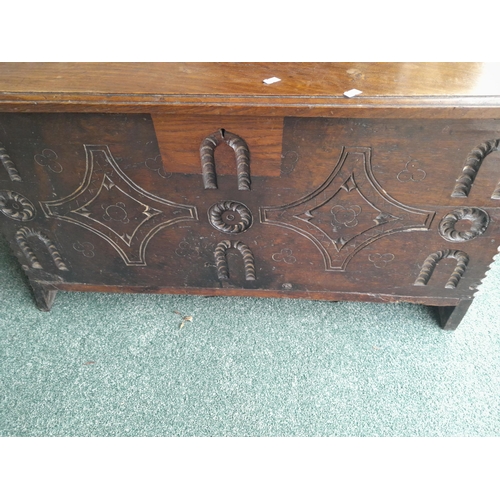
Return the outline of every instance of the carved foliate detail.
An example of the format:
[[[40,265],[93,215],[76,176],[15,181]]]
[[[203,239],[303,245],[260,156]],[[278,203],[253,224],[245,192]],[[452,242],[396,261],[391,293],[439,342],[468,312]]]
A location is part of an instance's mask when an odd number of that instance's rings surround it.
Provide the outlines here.
[[[475,148],[470,152],[465,162],[461,176],[457,180],[451,196],[460,198],[467,197],[480,167],[485,157],[492,152],[499,150],[500,142],[500,138],[486,141]],[[491,197],[493,199],[500,199],[500,182]]]
[[[352,227],[357,226],[359,222],[358,217],[361,214],[362,210],[358,205],[352,205],[348,206],[336,205],[330,211],[333,217],[331,224],[336,232],[339,228],[339,225],[343,225],[346,227]]]
[[[376,254],[371,254],[368,256],[368,260],[373,263],[376,268],[385,268],[389,262],[393,261],[395,257],[395,255],[391,253],[382,254],[378,253],[374,253]]]
[[[0,161],[7,172],[9,176],[11,181],[21,182],[22,180],[13,162],[7,152],[3,144],[0,142]]]
[[[44,149],[41,154],[36,154],[33,159],[41,166],[48,168],[51,171],[55,173],[61,173],[63,170],[63,168],[59,162],[57,161],[58,157],[57,153],[50,149]]]
[[[251,179],[250,178],[250,155],[248,147],[246,143],[242,138],[221,128],[219,131],[205,138],[201,143],[200,150],[203,180],[205,189],[217,189],[217,178],[215,168],[214,152],[216,147],[223,142],[229,145],[235,152],[237,168],[238,186],[238,190],[250,190]]]
[[[209,220],[212,226],[222,232],[230,234],[237,234],[245,231],[252,225],[252,216],[250,210],[242,203],[231,201],[224,201],[214,204],[208,211]]]
[[[478,208],[466,207],[465,207],[454,210],[442,218],[438,229],[439,233],[445,240],[453,242],[463,242],[471,240],[484,233],[489,225],[490,217],[484,210]],[[471,228],[467,231],[456,231],[455,226],[459,220],[466,220],[471,222]]]
[[[295,256],[293,256],[293,252],[291,249],[285,248],[278,253],[276,253],[272,255],[272,259],[276,262],[283,262],[287,264],[294,264],[297,260]]]
[[[427,176],[426,172],[419,164],[418,160],[411,159],[405,164],[405,168],[397,174],[397,180],[402,183],[411,182],[420,182],[424,180]]]
[[[448,249],[444,250],[440,250],[429,255],[426,259],[422,267],[418,277],[414,284],[417,286],[423,286],[427,285],[438,262],[445,258],[453,258],[457,260],[457,264],[452,274],[444,287],[452,290],[456,288],[467,267],[469,260],[469,256],[463,251]]]
[[[9,190],[0,190],[0,212],[11,219],[22,222],[32,220],[37,212],[32,202],[22,195],[16,192]]]
[[[219,280],[225,280],[229,279],[229,273],[226,252],[231,248],[238,250],[241,254],[243,258],[245,273],[245,280],[255,280],[256,278],[254,257],[252,252],[249,247],[240,241],[222,240],[216,247],[214,252],[215,262]]]
[[[296,201],[282,206],[260,208],[260,219],[263,224],[269,224],[295,231],[311,241],[322,254],[326,271],[343,271],[357,252],[381,237],[399,232],[420,231],[427,231],[436,213],[407,206],[391,198],[378,183],[373,175],[371,163],[371,148],[363,147],[347,147],[343,149],[337,164],[330,175],[321,186],[311,193]]]
[[[43,268],[34,252],[28,242],[28,238],[34,237],[38,239],[43,243],[44,243],[49,253],[57,268],[62,271],[69,271],[56,246],[46,234],[40,231],[25,227],[23,227],[17,231],[15,236],[16,242],[30,264],[31,267],[37,269],[43,269]]]
[[[146,167],[147,168],[151,170],[156,172],[159,176],[166,179],[171,177],[172,173],[170,172],[166,173],[164,169],[161,157],[161,155],[158,155],[154,158],[150,158],[146,159],[144,163]]]
[[[81,243],[78,241],[73,244],[73,248],[84,256],[88,258],[93,258],[95,255],[94,249],[94,245],[93,244],[89,242],[85,242]]]

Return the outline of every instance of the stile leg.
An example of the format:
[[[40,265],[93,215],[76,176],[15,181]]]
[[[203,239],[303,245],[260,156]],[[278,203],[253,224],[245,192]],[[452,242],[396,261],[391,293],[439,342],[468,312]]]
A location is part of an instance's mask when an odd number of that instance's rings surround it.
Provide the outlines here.
[[[42,311],[50,311],[54,302],[57,290],[53,290],[46,287],[42,285],[35,281],[30,280],[30,284],[33,291],[34,296],[37,307]]]
[[[441,327],[445,330],[455,330],[459,325],[461,321],[464,317],[471,304],[473,299],[462,299],[457,306],[448,306],[438,307],[438,310]]]

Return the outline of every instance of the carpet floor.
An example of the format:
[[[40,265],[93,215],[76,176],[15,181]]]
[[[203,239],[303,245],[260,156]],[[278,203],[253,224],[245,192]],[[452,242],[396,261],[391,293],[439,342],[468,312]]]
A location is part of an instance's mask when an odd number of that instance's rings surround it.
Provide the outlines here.
[[[500,436],[500,261],[494,264],[461,326],[454,333],[440,330],[433,309],[409,304],[328,303],[319,301],[128,294],[59,293],[51,313],[37,311],[20,266],[1,239],[0,254],[0,436]],[[193,318],[180,327],[183,315]]]

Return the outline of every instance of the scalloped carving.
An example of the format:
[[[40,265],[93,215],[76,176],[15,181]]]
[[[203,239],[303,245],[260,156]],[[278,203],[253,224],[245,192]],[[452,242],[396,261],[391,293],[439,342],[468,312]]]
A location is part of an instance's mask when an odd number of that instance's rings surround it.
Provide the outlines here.
[[[0,161],[7,172],[9,176],[11,181],[21,182],[22,180],[13,162],[7,152],[3,144],[0,142]]]
[[[500,139],[493,139],[484,142],[472,150],[469,154],[465,162],[461,176],[457,180],[453,191],[451,197],[455,197],[464,198],[468,196],[479,169],[485,157],[489,155],[492,152],[499,150],[500,143]],[[492,199],[500,199],[500,182],[491,196]]]
[[[457,260],[457,264],[452,274],[444,287],[452,290],[456,288],[467,267],[469,260],[469,256],[463,251],[448,249],[444,250],[440,250],[429,255],[424,262],[418,277],[414,284],[417,286],[426,286],[431,277],[436,266],[439,261],[445,258],[453,258]]]
[[[251,179],[250,178],[250,155],[248,147],[245,141],[240,137],[221,128],[219,131],[210,135],[203,140],[200,147],[200,151],[204,189],[218,189],[215,168],[214,152],[216,147],[223,142],[227,144],[234,150],[236,157],[238,184],[238,190],[250,190]]]
[[[241,253],[244,262],[245,276],[245,280],[255,280],[256,278],[254,257],[252,252],[249,247],[240,241],[222,240],[216,247],[214,253],[218,276],[219,280],[225,280],[229,279],[229,273],[226,252],[231,248],[237,249]]]
[[[488,213],[481,209],[470,207],[465,207],[454,210],[443,217],[439,225],[438,232],[445,240],[453,242],[465,242],[471,240],[484,233],[489,225],[490,219]],[[471,221],[471,228],[467,231],[456,231],[455,226],[459,220],[466,220]]]
[[[23,227],[16,232],[15,239],[21,250],[29,262],[32,268],[39,269],[43,269],[43,268],[28,242],[27,239],[31,237],[35,237],[45,244],[53,261],[58,269],[63,271],[67,271],[69,270],[63,260],[55,244],[49,239],[47,235],[40,231],[25,227]]]

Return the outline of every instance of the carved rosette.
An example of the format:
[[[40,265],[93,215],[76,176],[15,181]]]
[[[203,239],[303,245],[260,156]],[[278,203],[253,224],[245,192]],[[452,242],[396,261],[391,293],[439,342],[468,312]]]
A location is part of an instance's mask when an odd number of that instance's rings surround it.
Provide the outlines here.
[[[490,219],[488,214],[483,209],[468,207],[464,207],[455,210],[443,217],[438,228],[439,234],[446,240],[452,242],[465,242],[475,238],[484,233],[488,226]],[[465,231],[459,231],[455,229],[455,224],[461,220],[466,220],[471,222],[471,226],[469,230]]]
[[[232,201],[224,201],[214,204],[208,211],[208,217],[211,225],[219,231],[230,234],[237,234],[245,231],[252,225],[252,216],[250,211],[246,206],[241,203]]]
[[[0,190],[0,212],[6,216],[14,220],[23,222],[28,221],[34,218],[36,211],[32,202],[22,195],[16,192],[8,190]]]

